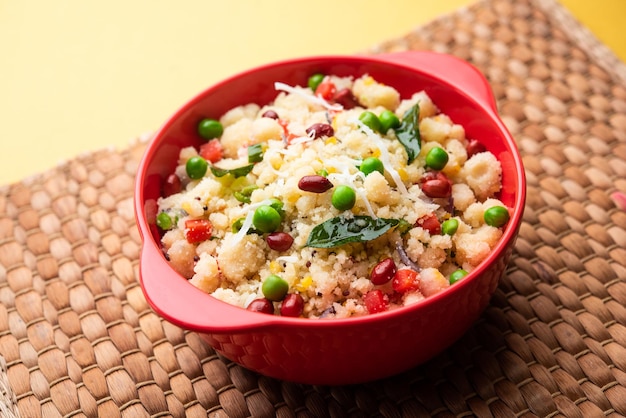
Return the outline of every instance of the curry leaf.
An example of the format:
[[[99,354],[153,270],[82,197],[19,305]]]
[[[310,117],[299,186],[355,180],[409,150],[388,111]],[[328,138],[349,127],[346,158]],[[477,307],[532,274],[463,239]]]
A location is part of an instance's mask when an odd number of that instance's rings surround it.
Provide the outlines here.
[[[263,157],[263,147],[261,143],[259,143],[248,146],[247,150],[248,154],[248,162],[250,163],[254,163],[262,161]]]
[[[222,177],[228,174],[232,175],[236,178],[245,176],[250,173],[254,166],[254,164],[251,164],[233,169],[224,169],[213,166],[209,167],[214,176],[218,177]]]
[[[306,242],[306,246],[318,248],[334,248],[345,244],[370,241],[379,237],[392,228],[398,225],[402,221],[398,219],[378,218],[374,218],[367,216],[356,216],[352,217],[339,216],[330,219],[314,227]]]
[[[416,104],[404,113],[401,124],[395,131],[397,137],[406,150],[408,157],[408,164],[412,163],[419,154],[421,149],[421,139],[419,129],[419,104]]]

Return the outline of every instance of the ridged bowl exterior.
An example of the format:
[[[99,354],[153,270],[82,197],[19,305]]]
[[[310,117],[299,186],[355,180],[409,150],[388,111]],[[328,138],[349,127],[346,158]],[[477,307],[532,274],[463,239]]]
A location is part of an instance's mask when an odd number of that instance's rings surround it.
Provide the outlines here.
[[[262,66],[234,76],[205,90],[180,108],[160,129],[148,145],[137,175],[135,191],[135,212],[143,243],[140,266],[140,281],[148,302],[163,318],[181,327],[198,332],[215,350],[238,364],[265,375],[290,381],[312,384],[341,384],[360,383],[396,374],[426,361],[459,339],[478,318],[487,305],[509,260],[522,219],[526,188],[523,166],[515,142],[499,117],[491,90],[484,76],[468,63],[448,55],[426,52],[408,52],[375,56],[333,56],[300,58]],[[252,102],[262,105],[271,101],[277,95],[272,83],[279,81],[292,85],[304,85],[311,74],[318,72],[343,76],[369,74],[378,81],[393,86],[405,97],[424,89],[442,112],[464,127],[468,137],[480,140],[501,161],[503,188],[498,197],[513,211],[501,239],[488,258],[464,279],[448,289],[417,304],[377,314],[347,319],[319,320],[263,315],[226,304],[197,289],[173,270],[161,252],[158,231],[154,223],[156,204],[164,179],[174,170],[179,150],[185,146],[198,146],[200,142],[195,130],[199,120],[206,116],[217,117],[233,107]]]

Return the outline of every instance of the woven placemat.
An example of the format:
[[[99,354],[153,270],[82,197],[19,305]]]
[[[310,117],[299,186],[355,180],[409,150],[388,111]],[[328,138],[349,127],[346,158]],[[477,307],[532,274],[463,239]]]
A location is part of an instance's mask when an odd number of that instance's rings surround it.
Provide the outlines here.
[[[247,417],[356,417],[363,416],[510,417],[585,417],[626,415],[626,214],[611,197],[616,191],[626,192],[626,78],[623,64],[598,43],[555,2],[534,0],[485,0],[373,48],[371,53],[411,49],[430,49],[451,53],[476,64],[490,79],[503,117],[519,144],[527,170],[528,196],[523,226],[509,267],[483,316],[461,340],[429,362],[392,378],[356,386],[328,387],[299,385],[263,377],[219,357],[195,334],[166,323],[150,309],[137,282],[139,240],[132,209],[133,178],[145,143],[139,141],[123,151],[104,150],[81,156],[43,174],[0,189],[0,353],[7,365],[0,361],[0,416],[45,417],[166,417]]]

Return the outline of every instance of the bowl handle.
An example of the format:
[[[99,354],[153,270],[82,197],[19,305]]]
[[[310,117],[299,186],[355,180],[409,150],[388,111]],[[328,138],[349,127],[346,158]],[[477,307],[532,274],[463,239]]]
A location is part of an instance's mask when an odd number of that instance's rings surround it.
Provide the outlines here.
[[[379,58],[392,63],[408,66],[414,69],[426,72],[442,81],[470,94],[472,98],[480,104],[491,113],[497,113],[497,108],[496,101],[489,83],[485,77],[478,69],[468,62],[456,57],[452,55],[428,51],[408,51],[406,52],[401,52],[377,55]]]
[[[269,315],[258,314],[258,318],[245,310],[214,298],[193,285],[173,270],[157,248],[147,242],[142,246],[139,270],[144,295],[152,308],[162,317],[172,323],[183,328],[203,332],[221,333],[266,325],[271,322]]]

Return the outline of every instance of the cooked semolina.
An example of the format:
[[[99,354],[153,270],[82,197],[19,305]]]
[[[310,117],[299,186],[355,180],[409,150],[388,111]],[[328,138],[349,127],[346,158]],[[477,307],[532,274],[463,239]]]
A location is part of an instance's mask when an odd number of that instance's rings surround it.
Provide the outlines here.
[[[263,105],[252,103],[231,109],[223,115],[213,115],[224,127],[218,146],[221,157],[209,163],[204,177],[194,179],[186,165],[191,158],[203,154],[202,148],[181,148],[175,173],[183,183],[181,191],[159,199],[159,216],[168,216],[174,226],[163,228],[162,249],[174,269],[198,288],[223,301],[245,308],[255,299],[270,298],[277,314],[281,312],[282,300],[262,288],[268,277],[278,276],[290,294],[297,294],[305,302],[299,316],[307,318],[343,318],[373,313],[365,295],[380,291],[386,309],[394,309],[423,300],[451,286],[449,276],[460,269],[470,272],[488,256],[502,235],[501,229],[485,224],[483,212],[491,206],[504,206],[497,197],[501,187],[501,165],[495,156],[487,151],[468,157],[466,131],[440,111],[423,90],[403,99],[396,89],[367,75],[357,78],[327,76],[324,81],[334,92],[349,90],[349,102],[336,96],[323,96],[307,87],[276,84],[277,96],[273,102]],[[362,117],[366,110],[378,115],[390,110],[398,121],[384,133]],[[424,155],[435,146],[444,149],[448,160],[439,171],[428,166]],[[441,233],[441,223],[454,218],[459,226],[450,234]],[[376,165],[366,169],[362,161],[371,157]]]

